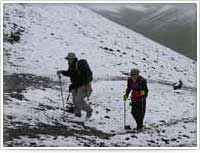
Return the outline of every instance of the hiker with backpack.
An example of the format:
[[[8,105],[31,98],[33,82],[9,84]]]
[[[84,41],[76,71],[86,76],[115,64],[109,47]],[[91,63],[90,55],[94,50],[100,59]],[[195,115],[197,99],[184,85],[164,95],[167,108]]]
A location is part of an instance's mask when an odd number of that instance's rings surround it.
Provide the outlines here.
[[[127,83],[126,93],[123,97],[123,98],[125,102],[128,98],[130,92],[132,91],[131,98],[131,102],[132,108],[131,113],[136,122],[137,126],[137,130],[140,131],[142,130],[143,126],[143,122],[145,114],[146,108],[146,98],[148,95],[148,91],[147,82],[143,77],[139,75],[140,71],[139,70],[135,68],[136,69],[132,69],[130,73],[130,77],[128,78]]]
[[[65,58],[68,62],[68,70],[61,70],[57,71],[57,73],[60,77],[61,74],[67,77],[70,77],[71,84],[69,86],[69,92],[72,92],[72,97],[74,105],[74,110],[75,116],[80,117],[81,117],[81,110],[86,111],[87,115],[86,118],[90,118],[92,114],[92,110],[93,111],[89,104],[84,100],[85,97],[89,97],[90,96],[92,92],[91,84],[92,78],[93,80],[92,72],[86,60],[84,59],[82,59],[78,60],[78,59],[75,54],[75,53],[70,52]]]

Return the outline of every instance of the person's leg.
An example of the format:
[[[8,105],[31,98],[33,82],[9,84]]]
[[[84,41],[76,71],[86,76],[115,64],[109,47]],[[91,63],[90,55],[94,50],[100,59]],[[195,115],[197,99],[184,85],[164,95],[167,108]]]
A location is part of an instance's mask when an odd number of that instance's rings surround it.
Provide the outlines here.
[[[131,113],[133,117],[134,118],[137,125],[138,127],[139,122],[139,118],[138,107],[138,103],[132,102],[132,108]]]
[[[143,126],[143,122],[145,114],[146,106],[146,100],[144,99],[143,98],[141,102],[139,102],[138,113],[138,129],[141,129]]]
[[[87,112],[87,116],[90,117],[92,112],[92,109],[89,104],[88,105],[84,99],[87,95],[87,91],[86,91],[84,86],[83,86],[79,88],[78,87],[77,97],[76,95],[76,100],[75,100],[78,105],[79,105],[80,110],[86,111]]]
[[[146,99],[144,98],[142,102],[142,121],[143,123],[144,119],[146,111]]]
[[[77,89],[73,89],[72,92],[73,101],[74,105],[74,110],[75,116],[81,117],[81,112],[78,102],[76,101],[77,97],[78,90]]]

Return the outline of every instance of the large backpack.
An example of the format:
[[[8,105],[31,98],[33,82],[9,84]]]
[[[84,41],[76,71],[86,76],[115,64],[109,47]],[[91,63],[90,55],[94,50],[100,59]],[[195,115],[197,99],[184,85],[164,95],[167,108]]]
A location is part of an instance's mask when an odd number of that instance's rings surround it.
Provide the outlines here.
[[[76,68],[83,82],[88,83],[92,81],[93,79],[93,75],[88,63],[85,59],[81,59],[79,60],[78,60],[76,64]]]

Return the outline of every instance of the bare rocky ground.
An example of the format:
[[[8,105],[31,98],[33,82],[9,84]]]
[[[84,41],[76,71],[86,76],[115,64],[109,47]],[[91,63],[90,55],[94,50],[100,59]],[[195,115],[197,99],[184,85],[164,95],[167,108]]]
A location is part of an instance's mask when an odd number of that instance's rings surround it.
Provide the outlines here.
[[[87,126],[83,123],[85,122],[70,120],[67,115],[74,112],[71,109],[72,104],[68,103],[64,114],[60,119],[56,120],[52,118],[54,125],[44,124],[46,123],[38,122],[35,126],[31,126],[23,121],[19,122],[19,121],[16,122],[13,120],[16,116],[4,115],[4,142],[5,146],[10,147],[16,146],[35,147],[45,147],[45,145],[41,143],[41,145],[37,143],[33,142],[26,144],[25,145],[23,141],[21,142],[14,141],[22,137],[26,137],[30,139],[37,139],[39,142],[44,140],[43,136],[51,136],[53,140],[58,139],[60,135],[65,138],[71,137],[75,137],[80,140],[80,145],[82,146],[109,147],[104,141],[109,141],[113,137],[128,134],[124,139],[125,144],[113,143],[112,146],[127,146],[131,145],[127,142],[133,139],[138,139],[140,134],[135,131],[120,132],[120,133],[113,131],[109,133],[106,133],[93,127]],[[33,74],[14,74],[10,75],[4,75],[4,105],[10,102],[9,97],[14,98],[18,100],[22,100],[29,101],[29,100],[25,98],[23,94],[27,88],[32,87],[37,89],[44,90],[47,88],[51,88],[59,91],[59,82],[56,82],[44,77],[32,75]],[[179,142],[183,139],[190,139],[190,136],[180,131],[177,137],[171,138],[167,138],[166,134],[166,129],[174,125],[181,124],[188,124],[196,122],[196,118],[185,118],[178,120],[172,120],[168,122],[161,120],[159,124],[152,124],[145,128],[142,134],[151,135],[157,135],[160,139],[147,139],[147,145],[155,147],[155,146],[159,147],[161,142],[167,145],[173,142]],[[47,105],[39,104],[35,109],[39,110],[44,112],[49,110],[58,111],[61,109],[58,107],[52,107],[51,105]],[[62,120],[70,124],[70,126],[63,124],[59,121]],[[101,140],[100,142],[95,139],[91,139],[86,137],[93,137],[97,138]],[[180,147],[188,146],[188,144],[179,144]],[[112,117],[108,114],[104,119],[109,119]],[[192,130],[189,132],[195,134],[197,131]],[[109,113],[110,109],[105,108]],[[112,80],[116,82],[116,79]],[[184,127],[187,128],[187,126]]]

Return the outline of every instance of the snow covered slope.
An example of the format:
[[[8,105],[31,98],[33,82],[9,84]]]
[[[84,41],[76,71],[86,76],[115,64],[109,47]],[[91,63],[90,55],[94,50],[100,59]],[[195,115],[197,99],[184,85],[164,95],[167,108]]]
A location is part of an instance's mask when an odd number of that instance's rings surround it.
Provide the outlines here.
[[[124,27],[108,20],[79,5],[67,4],[4,4],[4,11],[4,100],[4,146],[50,146],[54,147],[93,146],[107,147],[118,146],[138,147],[143,146],[185,146],[187,147],[196,146],[197,142],[196,135],[196,62],[148,39],[139,34]],[[64,58],[68,52],[75,52],[77,57],[87,59],[94,73],[93,92],[90,101],[94,111],[93,115],[90,121],[84,121],[84,116],[81,118],[77,118],[72,114],[67,111],[63,112],[58,79],[56,75],[56,71],[62,69],[67,69],[67,63]],[[125,74],[135,67],[139,68],[143,76],[147,79],[150,91],[148,99],[147,110],[145,121],[145,125],[148,130],[141,133],[126,133],[123,129],[123,104],[122,97],[126,87]],[[171,84],[177,81],[178,79],[182,79],[184,86],[183,90],[173,92]],[[127,122],[134,128],[135,124],[130,113],[130,107],[127,103]],[[66,78],[62,78],[64,83],[65,100],[67,96],[67,86],[70,81]],[[18,37],[11,37],[11,33],[20,33]],[[66,105],[68,109],[71,103],[71,98]]]

